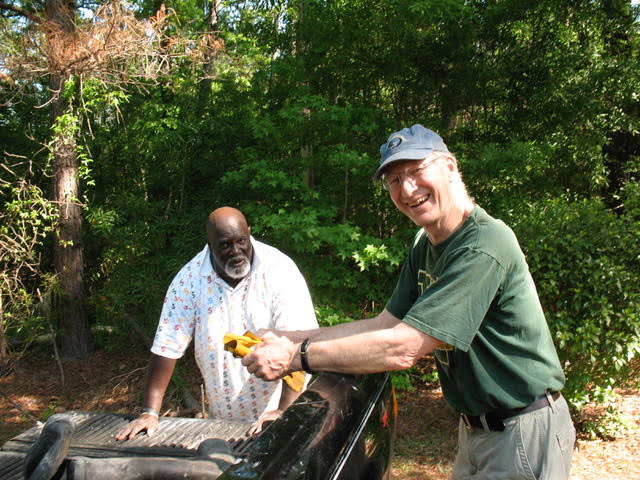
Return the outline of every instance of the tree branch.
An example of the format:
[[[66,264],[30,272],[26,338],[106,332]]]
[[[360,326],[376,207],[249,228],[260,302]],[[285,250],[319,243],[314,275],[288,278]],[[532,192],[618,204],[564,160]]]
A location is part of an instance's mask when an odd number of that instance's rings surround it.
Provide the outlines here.
[[[38,15],[34,14],[34,13],[24,9],[15,5],[9,4],[0,1],[0,10],[7,11],[5,10],[11,11],[25,17],[36,24],[40,24],[41,20]]]

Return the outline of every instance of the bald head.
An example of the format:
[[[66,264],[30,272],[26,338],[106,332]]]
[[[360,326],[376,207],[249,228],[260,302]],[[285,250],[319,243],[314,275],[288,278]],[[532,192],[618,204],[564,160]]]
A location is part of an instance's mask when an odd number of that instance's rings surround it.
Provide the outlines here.
[[[217,273],[230,285],[235,286],[249,273],[253,256],[253,251],[250,239],[250,229],[242,212],[232,207],[222,207],[215,210],[209,215],[207,223],[207,239],[210,247],[212,264]]]
[[[209,237],[211,234],[216,235],[218,231],[225,231],[231,228],[237,228],[247,230],[249,233],[249,228],[245,217],[241,211],[232,207],[225,206],[217,209],[210,213],[207,224],[207,233]]]

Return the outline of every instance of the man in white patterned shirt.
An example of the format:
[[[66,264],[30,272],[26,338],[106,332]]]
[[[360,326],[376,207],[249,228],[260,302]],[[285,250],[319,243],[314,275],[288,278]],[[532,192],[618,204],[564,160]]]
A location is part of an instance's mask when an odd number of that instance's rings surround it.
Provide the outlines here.
[[[209,417],[256,422],[253,430],[259,430],[262,422],[273,420],[299,395],[283,382],[265,382],[249,374],[239,361],[223,349],[223,335],[228,332],[239,334],[260,329],[297,330],[318,327],[310,295],[305,280],[292,260],[280,251],[252,238],[245,217],[239,210],[229,207],[222,207],[210,213],[207,224],[207,245],[179,271],[168,288],[153,345],[146,383],[143,414],[115,434],[118,440],[131,438],[144,429],[149,436],[158,428],[158,416],[164,395],[178,359],[183,355],[190,343],[194,340],[194,354],[205,383],[209,406]]]

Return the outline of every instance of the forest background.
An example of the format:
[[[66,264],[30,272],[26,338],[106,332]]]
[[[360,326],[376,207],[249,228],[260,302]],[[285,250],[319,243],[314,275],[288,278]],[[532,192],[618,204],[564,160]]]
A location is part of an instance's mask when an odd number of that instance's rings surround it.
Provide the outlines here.
[[[621,424],[611,396],[621,385],[637,388],[640,323],[640,156],[640,83],[638,7],[624,0],[334,0],[244,0],[141,0],[104,4],[55,0],[0,0],[0,319],[0,365],[8,373],[39,335],[53,332],[56,359],[81,358],[94,349],[120,350],[154,332],[167,285],[180,267],[205,245],[204,224],[210,210],[228,204],[245,212],[256,238],[282,249],[296,261],[309,284],[320,323],[329,325],[378,313],[390,295],[416,226],[398,213],[381,186],[372,181],[380,145],[392,131],[418,122],[439,132],[458,159],[467,187],[478,204],[513,228],[526,255],[567,376],[566,395],[579,428],[597,436],[611,435]],[[605,407],[597,421],[586,421],[581,412],[590,402]],[[416,375],[395,375],[398,388],[411,388]]]

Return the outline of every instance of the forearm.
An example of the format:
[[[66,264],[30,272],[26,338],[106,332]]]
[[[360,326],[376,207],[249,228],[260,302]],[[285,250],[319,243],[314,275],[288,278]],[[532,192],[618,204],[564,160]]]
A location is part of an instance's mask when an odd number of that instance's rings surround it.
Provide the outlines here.
[[[152,408],[157,411],[160,412],[162,406],[165,389],[161,391],[154,389],[149,389],[145,389],[144,402],[144,407],[148,407]]]
[[[282,411],[286,410],[288,407],[290,405],[297,399],[301,392],[297,392],[289,387],[286,382],[282,381],[282,390],[278,407],[279,410]]]
[[[152,354],[149,364],[144,396],[144,406],[160,411],[165,393],[169,383],[176,364],[177,360],[164,357],[158,355]]]
[[[294,343],[301,343],[308,338],[314,342],[330,340],[356,335],[365,332],[394,326],[400,321],[385,309],[380,314],[372,318],[343,323],[329,327],[323,327],[311,330],[281,331],[276,332],[278,335],[285,336]]]
[[[154,409],[156,412],[145,411],[137,418],[119,430],[115,436],[116,440],[121,440],[134,438],[141,431],[146,430],[147,435],[152,435],[158,428],[158,419],[163,397],[175,366],[176,360],[152,354],[149,363],[145,388],[144,401],[143,407]]]
[[[401,323],[393,326],[380,329],[368,330],[350,335],[334,338],[313,338],[307,350],[307,361],[311,370],[316,371],[330,371],[340,373],[356,373],[361,374],[406,369],[413,365],[426,354],[432,352],[441,342],[405,324]],[[294,370],[302,367],[299,351],[292,357],[292,366]]]
[[[310,335],[307,352],[308,368],[312,371],[329,371],[341,373],[369,373],[408,368],[424,355],[432,351],[442,342],[402,322],[385,310],[375,318],[338,326],[330,329],[322,329],[315,335]],[[242,358],[242,364],[247,366],[249,372],[266,380],[275,380],[291,372],[303,369],[300,354],[303,335],[293,337],[296,341],[292,341],[290,337],[265,334],[263,342],[255,346],[253,352]]]

